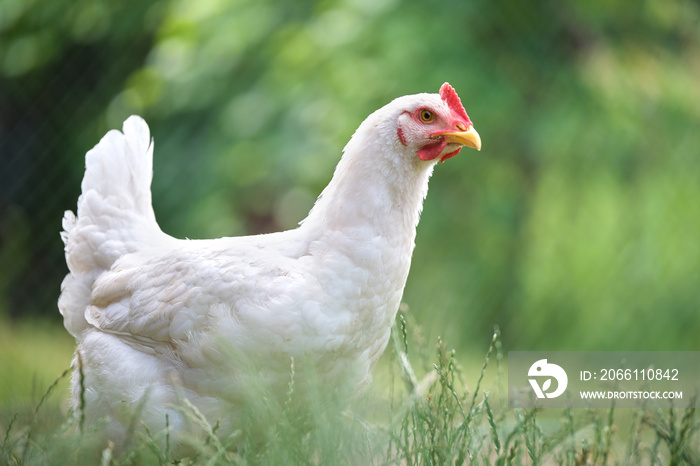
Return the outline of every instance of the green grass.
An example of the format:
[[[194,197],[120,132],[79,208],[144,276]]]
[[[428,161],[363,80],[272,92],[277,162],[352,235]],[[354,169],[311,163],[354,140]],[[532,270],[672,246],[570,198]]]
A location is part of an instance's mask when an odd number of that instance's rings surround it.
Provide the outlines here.
[[[182,400],[180,411],[202,434],[187,439],[190,455],[176,461],[168,428],[153,432],[143,425],[135,430],[133,448],[118,455],[110,443],[101,441],[99,426],[81,426],[80,416],[69,414],[65,405],[68,370],[46,382],[46,375],[27,378],[27,374],[55,371],[57,361],[67,368],[71,350],[70,340],[59,336],[55,329],[26,325],[2,330],[2,372],[4,387],[0,407],[0,464],[18,465],[53,464],[153,465],[166,464],[345,464],[349,465],[538,464],[584,465],[621,464],[699,464],[700,424],[693,408],[682,410],[579,409],[549,410],[508,409],[505,393],[505,361],[498,328],[480,363],[467,362],[464,370],[456,353],[441,339],[430,349],[409,314],[400,314],[392,333],[390,346],[375,373],[375,383],[347,408],[318,390],[301,394],[292,367],[286,402],[277,406],[262,395],[246,419],[250,428],[227,435],[219,434],[217,420],[207,420],[186,400]],[[36,391],[37,384],[44,384],[41,392]],[[298,404],[305,398],[314,402]]]

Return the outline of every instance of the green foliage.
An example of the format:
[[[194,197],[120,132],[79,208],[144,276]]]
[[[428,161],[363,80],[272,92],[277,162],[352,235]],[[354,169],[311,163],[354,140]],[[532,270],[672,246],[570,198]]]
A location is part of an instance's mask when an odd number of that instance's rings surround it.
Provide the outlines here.
[[[672,409],[664,411],[650,407],[634,411],[610,409],[588,410],[508,410],[504,396],[503,361],[500,332],[496,329],[479,372],[462,369],[454,350],[450,350],[444,341],[438,339],[434,356],[428,356],[423,347],[413,348],[414,340],[422,338],[410,315],[402,316],[393,329],[391,357],[387,360],[391,389],[361,397],[347,410],[321,387],[311,393],[301,393],[298,388],[299,378],[292,364],[286,402],[282,405],[272,405],[263,388],[250,406],[248,428],[224,436],[219,429],[220,421],[205,418],[188,400],[182,399],[179,408],[185,419],[199,429],[199,434],[185,438],[188,452],[184,458],[176,452],[167,416],[164,430],[154,431],[142,424],[134,431],[134,440],[127,451],[117,452],[112,444],[102,439],[100,424],[80,427],[79,413],[62,418],[52,406],[67,371],[52,383],[33,407],[0,406],[0,464],[17,465],[50,464],[154,465],[279,464],[355,464],[399,465],[493,464],[498,465],[535,464],[581,465],[630,464],[697,464],[700,423],[694,407],[681,411]],[[298,401],[307,398],[313,401],[302,410],[295,409]],[[425,372],[415,365],[417,358],[422,365],[433,363]]]
[[[156,141],[154,201],[160,224],[172,235],[191,238],[256,233],[292,227],[302,218],[330,177],[344,144],[365,116],[398,95],[437,90],[443,81],[450,81],[459,92],[485,143],[482,153],[465,152],[436,170],[419,230],[413,268],[404,298],[417,309],[441,309],[440,313],[418,315],[433,337],[439,332],[462,348],[480,347],[494,324],[501,326],[514,348],[587,350],[592,349],[697,350],[700,253],[699,159],[700,88],[697,84],[700,10],[696,2],[651,0],[638,5],[620,1],[564,2],[342,0],[280,2],[271,0],[135,1],[4,0],[0,5],[0,261],[0,307],[15,316],[31,312],[57,317],[54,304],[65,268],[57,235],[63,210],[75,207],[85,151],[133,112],[147,117]]]

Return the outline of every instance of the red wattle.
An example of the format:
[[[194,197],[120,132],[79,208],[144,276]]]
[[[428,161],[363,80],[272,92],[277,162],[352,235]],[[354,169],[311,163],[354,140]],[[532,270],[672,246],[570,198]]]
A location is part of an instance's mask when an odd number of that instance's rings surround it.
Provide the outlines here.
[[[461,151],[462,147],[459,147],[459,148],[452,152],[450,152],[442,156],[440,160],[441,164],[442,163],[446,162],[444,161],[455,156]]]
[[[439,156],[447,144],[446,140],[444,138],[440,138],[440,139],[433,143],[428,144],[422,148],[417,152],[419,158],[424,161],[429,161],[434,159]]]

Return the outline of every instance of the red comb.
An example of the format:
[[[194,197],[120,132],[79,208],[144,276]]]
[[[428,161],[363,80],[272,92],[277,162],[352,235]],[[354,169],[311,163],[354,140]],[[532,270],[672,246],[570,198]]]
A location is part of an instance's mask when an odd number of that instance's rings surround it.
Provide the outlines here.
[[[467,123],[472,124],[463,106],[459,97],[453,87],[449,83],[445,82],[441,87],[439,93],[440,97],[445,101],[450,109],[455,113],[465,119]]]

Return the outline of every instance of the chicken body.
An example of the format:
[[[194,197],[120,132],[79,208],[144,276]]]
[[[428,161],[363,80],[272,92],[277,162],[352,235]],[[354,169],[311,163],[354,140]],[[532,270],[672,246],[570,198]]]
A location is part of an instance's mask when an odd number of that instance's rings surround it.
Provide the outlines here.
[[[123,133],[111,131],[88,153],[77,217],[67,211],[62,235],[70,271],[63,283],[59,305],[66,327],[77,339],[76,364],[80,366],[73,378],[73,405],[84,412],[89,423],[106,418],[107,436],[118,445],[125,441],[135,410],[152,431],[165,425],[166,412],[173,431],[184,430],[186,422],[175,406],[185,397],[213,423],[220,418],[222,431],[239,428],[235,413],[246,403],[246,392],[253,383],[261,383],[273,393],[283,397],[289,380],[292,359],[300,367],[314,368],[319,384],[347,394],[369,383],[370,371],[385,348],[407,278],[422,204],[435,163],[455,154],[463,144],[480,149],[480,141],[452,88],[445,84],[440,93],[401,97],[366,118],[348,143],[332,179],[305,220],[294,230],[265,235],[204,240],[178,240],[160,231],[151,204],[152,143],[146,122],[133,116],[124,123]],[[427,111],[433,119],[424,122]]]

